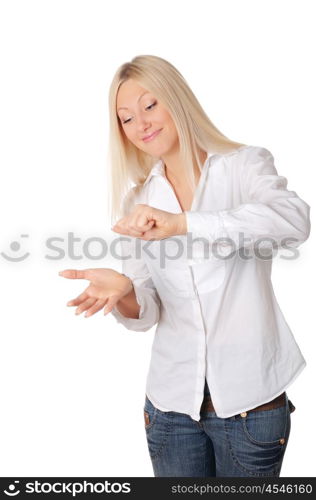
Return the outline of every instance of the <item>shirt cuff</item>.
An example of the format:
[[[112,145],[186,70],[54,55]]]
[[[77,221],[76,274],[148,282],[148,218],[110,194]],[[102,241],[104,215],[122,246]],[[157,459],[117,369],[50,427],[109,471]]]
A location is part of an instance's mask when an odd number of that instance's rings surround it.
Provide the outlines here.
[[[221,223],[221,219],[217,213],[206,212],[190,211],[185,211],[187,226],[187,233],[191,233],[193,239],[196,238],[207,238],[208,243],[212,243],[219,237],[224,236],[225,232],[223,227]]]
[[[159,316],[158,309],[158,305],[154,302],[154,298],[151,297],[150,292],[147,288],[139,287],[134,285],[134,290],[137,302],[140,306],[139,314],[139,318],[129,318],[120,313],[114,305],[111,312],[116,319],[118,323],[123,324],[127,329],[137,331],[146,331],[150,329],[158,320]]]
[[[187,233],[191,235],[192,241],[191,239],[193,259],[199,254],[199,247],[203,247],[203,251],[205,256],[205,248],[208,248],[207,259],[225,259],[236,250],[235,242],[230,238],[225,223],[225,215],[228,210],[212,211],[189,211],[185,212],[187,220]]]

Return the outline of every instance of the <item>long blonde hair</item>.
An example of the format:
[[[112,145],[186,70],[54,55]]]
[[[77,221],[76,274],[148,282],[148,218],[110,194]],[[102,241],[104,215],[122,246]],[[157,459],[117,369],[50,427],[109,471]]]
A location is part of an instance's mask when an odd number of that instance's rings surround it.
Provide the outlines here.
[[[229,139],[219,131],[208,117],[184,78],[172,64],[162,58],[152,55],[139,55],[119,67],[114,76],[109,91],[109,142],[108,155],[109,175],[111,179],[111,190],[109,198],[109,206],[111,213],[111,223],[123,216],[122,200],[133,184],[140,188],[146,179],[152,167],[160,158],[155,158],[139,149],[126,138],[116,111],[117,99],[117,94],[121,84],[128,79],[133,79],[155,96],[168,111],[172,118],[178,133],[181,162],[186,176],[193,192],[195,187],[194,168],[194,162],[202,169],[198,148],[216,153],[227,153],[245,145]]]

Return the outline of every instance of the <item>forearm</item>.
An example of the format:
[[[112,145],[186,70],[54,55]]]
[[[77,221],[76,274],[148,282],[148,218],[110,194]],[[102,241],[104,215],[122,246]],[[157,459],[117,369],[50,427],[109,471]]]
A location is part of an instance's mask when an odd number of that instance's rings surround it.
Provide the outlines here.
[[[176,214],[176,222],[177,220],[175,235],[184,235],[186,234],[188,229],[187,226],[187,220],[185,212],[183,212],[179,214]]]
[[[137,302],[135,292],[133,287],[131,291],[116,303],[116,309],[124,316],[128,318],[138,319],[139,317],[140,306]]]

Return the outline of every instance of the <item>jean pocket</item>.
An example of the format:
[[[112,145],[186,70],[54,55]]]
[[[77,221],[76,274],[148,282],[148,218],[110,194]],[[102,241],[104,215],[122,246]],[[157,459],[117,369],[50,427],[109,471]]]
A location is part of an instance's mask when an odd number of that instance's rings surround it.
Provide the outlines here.
[[[173,424],[174,412],[169,411],[165,412],[160,410],[154,406],[146,395],[144,409],[145,426],[148,448],[151,459],[157,461],[167,447],[172,430]]]
[[[285,405],[281,407],[269,410],[248,411],[233,418],[226,419],[225,423],[225,427],[230,443],[230,452],[242,474],[245,472],[249,475],[260,477],[279,475],[287,444],[289,438],[291,422],[290,417],[289,406]]]
[[[288,404],[283,406],[269,410],[250,411],[245,413],[245,416],[240,416],[243,430],[245,436],[251,443],[263,446],[270,446],[272,445],[281,446],[285,444],[288,425],[289,415],[290,412]]]
[[[143,410],[144,414],[144,419],[145,429],[148,430],[154,425],[156,419],[157,413],[157,408],[154,406],[146,395],[145,397],[145,401]]]

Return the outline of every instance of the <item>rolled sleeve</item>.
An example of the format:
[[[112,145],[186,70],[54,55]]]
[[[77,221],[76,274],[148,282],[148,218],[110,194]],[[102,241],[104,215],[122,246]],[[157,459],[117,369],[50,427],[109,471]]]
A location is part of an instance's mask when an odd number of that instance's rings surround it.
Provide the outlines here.
[[[146,331],[153,327],[159,321],[160,304],[156,293],[154,290],[144,286],[134,286],[135,295],[138,303],[140,305],[139,318],[128,318],[123,315],[114,307],[111,311],[118,323],[123,324],[127,329],[137,331]]]

